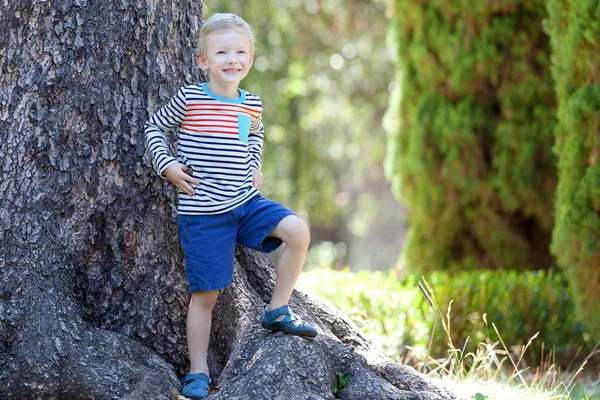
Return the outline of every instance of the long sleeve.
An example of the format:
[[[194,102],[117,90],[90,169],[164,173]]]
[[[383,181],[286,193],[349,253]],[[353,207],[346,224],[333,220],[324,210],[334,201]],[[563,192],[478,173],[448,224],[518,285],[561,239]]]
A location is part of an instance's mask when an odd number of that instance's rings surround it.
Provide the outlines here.
[[[252,168],[260,171],[262,166],[261,155],[263,149],[264,133],[264,128],[261,119],[263,118],[260,116],[251,123],[248,139],[248,147],[251,158],[250,164]]]
[[[180,88],[175,96],[172,97],[169,103],[164,106],[149,119],[145,124],[145,142],[152,155],[153,161],[153,165],[157,173],[162,176],[163,171],[173,164],[177,163],[177,159],[171,154],[167,140],[164,133],[178,125],[185,119],[186,113],[186,97],[184,89]]]

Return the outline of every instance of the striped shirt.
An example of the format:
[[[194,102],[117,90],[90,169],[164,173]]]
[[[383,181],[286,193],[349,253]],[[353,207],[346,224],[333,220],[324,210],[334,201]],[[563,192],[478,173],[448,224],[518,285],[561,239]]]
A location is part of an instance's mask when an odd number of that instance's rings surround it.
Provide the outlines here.
[[[198,85],[190,85],[180,88],[174,97],[145,123],[145,141],[152,155],[154,167],[160,176],[172,164],[179,162],[194,169],[193,177],[200,181],[200,186],[194,186],[195,194],[191,196],[179,191],[178,214],[203,215],[223,213],[237,207],[260,192],[252,186],[252,170],[260,170],[264,130],[261,122],[262,104],[259,97],[238,88],[241,97],[235,99],[219,97],[208,90],[206,83]],[[177,157],[172,156],[164,133],[175,127],[178,128]]]

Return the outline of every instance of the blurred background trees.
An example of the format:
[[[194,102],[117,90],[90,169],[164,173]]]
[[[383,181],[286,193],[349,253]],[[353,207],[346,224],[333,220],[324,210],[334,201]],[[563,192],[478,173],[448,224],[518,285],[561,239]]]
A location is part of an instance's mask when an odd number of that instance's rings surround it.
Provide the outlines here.
[[[598,159],[600,145],[600,3],[592,0],[579,0],[575,2],[566,0],[549,0],[548,5],[549,16],[546,27],[552,43],[552,72],[555,83],[558,106],[558,125],[555,130],[556,138],[555,151],[558,156],[558,186],[556,194],[556,218],[552,242],[552,252],[571,284],[580,316],[596,339],[600,340],[600,164]]]
[[[598,164],[600,121],[600,86],[598,80],[600,61],[600,6],[597,1],[585,0],[570,1],[516,0],[489,2],[470,0],[458,2],[396,0],[391,2],[391,22],[398,58],[400,90],[391,108],[397,115],[397,127],[390,132],[387,175],[410,209],[408,238],[401,257],[409,270],[415,272],[442,270],[456,271],[477,269],[536,270],[553,268],[556,259],[564,272],[576,301],[579,316],[594,339],[600,339],[600,186],[600,168]],[[556,289],[566,296],[571,295],[566,287]]]
[[[600,86],[598,80],[600,61],[600,4],[592,0],[480,2],[476,0],[456,2],[395,0],[389,3],[392,9],[391,24],[398,56],[400,90],[391,108],[397,115],[398,126],[390,132],[387,175],[410,209],[408,238],[401,258],[411,272],[445,270],[456,271],[477,269],[524,270],[551,269],[557,260],[571,288],[556,287],[556,291],[575,297],[579,319],[587,326],[588,338],[600,339],[600,171],[597,160],[600,149]],[[557,320],[557,330],[567,321]],[[515,288],[507,285],[507,293]]]
[[[552,265],[549,247],[556,180],[555,158],[552,152],[555,117],[555,103],[549,66],[550,44],[542,29],[542,21],[546,14],[543,0],[484,2],[477,0],[457,2],[398,0],[393,3],[392,21],[400,64],[399,78],[401,90],[394,107],[398,107],[402,127],[392,132],[387,175],[410,208],[410,227],[403,259],[412,271],[433,271],[439,269],[546,269]]]

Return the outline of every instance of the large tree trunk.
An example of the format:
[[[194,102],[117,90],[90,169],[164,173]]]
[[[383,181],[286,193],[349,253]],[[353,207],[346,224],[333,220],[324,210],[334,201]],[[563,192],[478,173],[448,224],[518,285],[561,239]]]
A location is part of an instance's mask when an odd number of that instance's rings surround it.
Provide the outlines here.
[[[144,149],[142,126],[146,118],[170,97],[178,85],[198,79],[193,61],[197,31],[201,21],[201,3],[192,0],[173,3],[161,0],[105,2],[84,0],[41,2],[17,0],[0,2],[0,175],[0,399],[163,399],[179,387],[178,378],[186,369],[185,318],[189,296],[176,232],[174,191],[167,182],[155,177]],[[273,287],[273,267],[265,256],[239,248],[234,285],[222,294],[215,310],[210,356],[211,375],[223,389],[208,397],[216,399],[332,399],[331,382],[338,371],[354,377],[340,395],[343,399],[398,398],[441,399],[453,397],[410,368],[396,365],[372,347],[359,331],[335,309],[294,292],[292,306],[321,329],[316,340],[269,333],[258,326],[259,317]]]

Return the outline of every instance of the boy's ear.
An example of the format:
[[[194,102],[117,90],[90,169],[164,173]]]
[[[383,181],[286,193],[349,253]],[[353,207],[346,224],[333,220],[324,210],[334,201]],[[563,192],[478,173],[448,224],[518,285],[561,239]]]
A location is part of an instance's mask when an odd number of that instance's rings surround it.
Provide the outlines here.
[[[200,69],[205,70],[207,70],[208,69],[208,65],[206,61],[206,58],[199,54],[197,54],[196,57],[197,62]]]
[[[254,58],[254,55],[255,57],[254,53],[252,53],[250,59],[249,68],[252,67]]]

